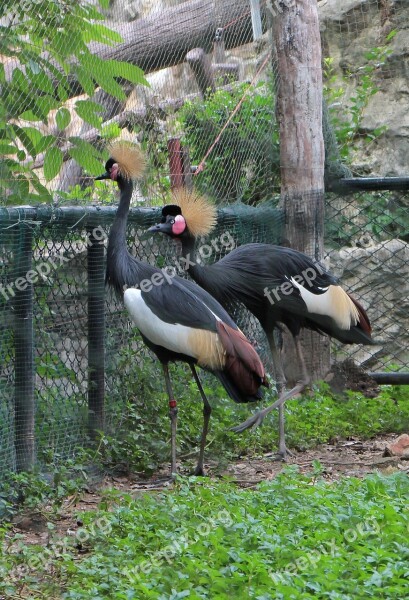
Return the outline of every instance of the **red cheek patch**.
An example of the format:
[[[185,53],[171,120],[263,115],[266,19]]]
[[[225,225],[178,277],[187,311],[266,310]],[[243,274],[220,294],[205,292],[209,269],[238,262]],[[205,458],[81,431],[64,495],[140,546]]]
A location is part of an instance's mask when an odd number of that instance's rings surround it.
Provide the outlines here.
[[[175,218],[175,222],[172,227],[172,233],[176,235],[180,235],[184,231],[186,227],[186,223],[184,217],[181,215],[177,215]]]

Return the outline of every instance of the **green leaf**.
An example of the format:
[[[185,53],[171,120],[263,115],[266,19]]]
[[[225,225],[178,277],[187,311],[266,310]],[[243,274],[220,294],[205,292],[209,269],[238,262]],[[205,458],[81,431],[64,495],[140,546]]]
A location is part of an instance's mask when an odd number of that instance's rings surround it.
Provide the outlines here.
[[[37,176],[36,176],[31,179],[31,184],[36,191],[38,195],[37,199],[40,201],[44,202],[48,202],[52,201],[52,197],[50,193],[47,189],[39,180]]]
[[[4,142],[0,142],[0,155],[11,155],[15,154],[17,150],[15,146]]]
[[[23,73],[21,70],[16,68],[13,72],[12,79],[12,84],[18,88],[18,89],[28,93],[29,89],[27,78]]]
[[[68,109],[64,107],[63,107],[58,110],[55,117],[57,126],[61,131],[65,129],[69,124],[71,120],[71,115]]]
[[[41,73],[41,68],[39,64],[39,63],[32,59],[29,59],[28,63],[28,67],[29,67],[33,74],[37,75]]]
[[[101,128],[101,136],[102,136],[107,139],[114,139],[119,137],[121,133],[121,129],[119,125],[116,123],[111,123]]]
[[[69,89],[67,85],[62,82],[58,85],[57,90],[57,94],[60,101],[60,102],[64,102],[68,100],[69,96]]]
[[[96,86],[93,78],[90,74],[87,69],[82,66],[78,65],[75,69],[75,75],[78,81],[86,94],[90,96],[93,94]]]
[[[96,41],[102,43],[106,45],[112,45],[116,43],[121,43],[123,40],[122,36],[117,32],[109,28],[104,25],[97,23],[90,23],[87,28],[87,29],[83,34],[83,40],[87,43],[92,41]]]
[[[69,34],[65,31],[57,31],[52,38],[52,44],[51,51],[66,59],[76,54],[83,44],[81,33],[78,31],[71,30]]]
[[[51,80],[43,71],[38,74],[34,74],[28,70],[28,75],[32,83],[38,90],[47,94],[53,95],[55,90],[54,91],[54,86]]]
[[[114,78],[107,70],[101,71],[100,69],[96,69],[94,77],[99,86],[107,93],[120,100],[125,100],[126,98],[125,94],[120,84],[117,83]]]
[[[101,124],[101,117],[97,114],[104,111],[104,107],[100,104],[94,102],[90,100],[78,100],[75,105],[75,109],[78,115],[85,121],[95,127],[99,129]]]
[[[34,128],[28,127],[20,127],[16,124],[12,124],[11,127],[15,134],[31,156],[35,158],[37,154],[36,149],[36,144],[42,136],[40,132]]]
[[[47,150],[44,160],[44,166],[43,168],[45,180],[49,181],[55,177],[59,172],[63,162],[63,155],[60,149],[56,147],[52,147]]]
[[[112,75],[117,77],[121,77],[131,82],[131,83],[143,85],[150,87],[150,85],[146,78],[145,78],[143,70],[136,66],[132,64],[122,61],[110,60],[108,65],[110,69]]]
[[[48,115],[50,111],[58,107],[58,101],[54,98],[48,95],[44,95],[33,98],[33,104],[34,106],[32,110],[35,115],[37,116],[37,120],[40,120],[47,124],[48,120]]]
[[[69,151],[70,156],[84,169],[91,175],[96,175],[100,174],[101,170],[102,155],[89,143],[77,137],[72,137],[68,140],[75,145]]]
[[[47,149],[54,143],[55,143],[55,136],[51,135],[47,135],[45,136],[41,136],[40,140],[38,142],[36,147],[37,151],[37,154],[43,152]]]

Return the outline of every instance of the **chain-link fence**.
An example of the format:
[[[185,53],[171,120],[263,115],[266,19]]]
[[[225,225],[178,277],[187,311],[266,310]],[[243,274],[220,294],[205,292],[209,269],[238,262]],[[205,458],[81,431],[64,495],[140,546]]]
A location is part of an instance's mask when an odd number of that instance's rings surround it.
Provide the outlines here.
[[[134,339],[122,306],[103,288],[105,235],[114,215],[111,189],[89,183],[102,167],[107,142],[118,137],[140,142],[148,158],[147,174],[132,198],[137,206],[156,206],[168,202],[170,186],[193,183],[222,206],[216,235],[228,231],[236,243],[280,241],[283,219],[276,197],[280,184],[279,140],[275,117],[276,69],[271,24],[283,3],[273,1],[225,0],[90,2],[39,0],[13,3],[6,0],[0,8],[1,99],[0,194],[5,206],[0,213],[0,468],[25,468],[34,459],[44,462],[72,454],[78,444],[83,446],[96,428],[119,429],[125,390],[135,385],[131,365],[147,359],[138,339]],[[408,14],[405,1],[367,0],[349,2],[319,1],[324,71],[324,128],[327,182],[345,175],[404,175],[409,174],[407,124],[407,42]],[[409,370],[408,317],[408,182],[391,189],[391,182],[379,182],[377,188],[327,194],[325,244],[327,265],[360,300],[370,314],[377,346],[364,348],[333,345],[333,356],[338,362],[349,356],[369,371]],[[157,219],[158,209],[134,209],[130,219],[128,243],[133,254],[160,266],[175,261],[175,250],[168,240],[142,238],[142,231]],[[240,311],[234,315],[267,361],[262,333],[249,315]],[[39,201],[48,201],[47,207],[16,209],[13,204]],[[140,75],[125,65],[142,68],[151,87],[138,80]],[[208,258],[211,262],[230,249],[221,247]]]
[[[408,371],[409,345],[407,316],[409,296],[407,279],[409,252],[409,178],[378,179],[373,178],[348,180],[343,181],[344,194],[327,194],[325,242],[328,266],[346,287],[350,289],[368,310],[373,327],[373,336],[380,344],[373,347],[357,348],[353,351],[335,344],[334,355],[338,361],[348,354],[370,371],[399,370]]]
[[[111,208],[73,208],[5,209],[0,210],[1,282],[0,294],[1,336],[1,395],[0,466],[26,468],[34,457],[34,440],[38,461],[71,455],[77,446],[85,446],[94,429],[119,430],[124,399],[133,393],[135,382],[130,373],[138,361],[150,360],[138,338],[134,337],[123,307],[104,287],[104,256],[107,233],[115,211]],[[326,229],[326,261],[331,270],[340,277],[345,288],[356,296],[367,309],[378,345],[371,347],[333,345],[333,360],[339,361],[350,358],[372,371],[394,370],[409,371],[408,307],[409,253],[409,217],[405,205],[409,198],[408,183],[401,182],[406,191],[362,191],[346,195],[328,194]],[[256,208],[238,204],[220,210],[217,228],[212,235],[218,244],[209,244],[206,260],[213,262],[237,245],[254,241],[279,242],[283,227],[283,215],[271,202]],[[159,218],[159,209],[133,209],[130,219],[128,246],[134,256],[160,266],[177,264],[176,248],[169,239],[145,237],[143,232]],[[266,360],[268,352],[262,332],[250,314],[238,311],[235,317]]]

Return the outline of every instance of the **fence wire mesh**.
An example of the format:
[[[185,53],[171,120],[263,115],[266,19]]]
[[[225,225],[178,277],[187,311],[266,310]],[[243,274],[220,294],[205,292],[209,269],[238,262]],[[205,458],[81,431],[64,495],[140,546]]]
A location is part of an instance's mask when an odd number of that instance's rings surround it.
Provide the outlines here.
[[[102,301],[104,326],[105,429],[114,433],[122,426],[125,399],[139,393],[135,372],[136,366],[152,359],[137,336],[133,335],[122,304],[104,288],[104,263],[90,261],[90,232],[104,252],[107,234],[114,212],[110,207],[91,210],[79,207],[61,209],[23,209],[3,210],[0,216],[1,248],[1,385],[0,465],[2,469],[17,467],[20,449],[23,458],[29,442],[15,439],[16,421],[23,420],[20,438],[30,427],[29,419],[35,417],[35,439],[37,460],[43,463],[73,455],[78,447],[86,445],[89,438],[89,336],[94,334],[89,328],[89,277],[99,278],[104,295]],[[350,196],[329,195],[327,199],[326,242],[326,264],[342,281],[344,288],[356,295],[368,311],[378,345],[371,347],[333,345],[333,359],[338,362],[350,357],[367,370],[409,370],[409,348],[408,331],[401,318],[408,310],[409,247],[406,241],[409,233],[409,219],[407,211],[403,216],[399,209],[408,201],[408,192],[360,192]],[[206,260],[213,262],[231,249],[231,240],[237,245],[252,242],[277,242],[282,234],[283,214],[271,202],[259,208],[238,204],[219,210],[218,226],[213,235],[216,241],[228,233],[229,244],[208,245],[211,251]],[[34,337],[33,347],[35,370],[35,403],[33,415],[16,414],[14,395],[25,391],[16,387],[15,375],[16,361],[16,331],[20,332],[20,344],[29,338],[30,324],[24,309],[28,301],[23,281],[16,279],[16,260],[32,272],[33,288],[32,310]],[[177,248],[167,239],[146,237],[146,229],[158,220],[160,212],[154,209],[133,209],[130,219],[128,245],[133,255],[158,266],[177,265]],[[263,334],[254,318],[246,311],[236,310],[235,318],[268,364],[268,351]],[[20,373],[20,384],[29,381],[29,372]],[[32,249],[24,245],[28,233]]]
[[[44,462],[69,456],[89,437],[89,350],[92,333],[89,324],[89,277],[98,288],[104,270],[100,254],[90,255],[87,241],[94,226],[106,233],[113,216],[112,191],[90,184],[104,162],[106,142],[118,137],[140,142],[148,158],[147,174],[134,195],[134,205],[157,206],[167,202],[171,185],[181,181],[194,185],[224,206],[215,235],[227,229],[237,243],[279,241],[283,223],[277,205],[280,165],[274,99],[277,74],[271,24],[282,2],[260,2],[261,36],[247,0],[131,1],[91,2],[37,0],[12,3],[7,0],[0,7],[1,98],[0,195],[6,206],[47,201],[51,207],[4,211],[0,218],[0,308],[1,330],[0,417],[0,469],[21,467],[33,441],[30,432],[34,418],[37,460]],[[324,64],[324,129],[327,179],[350,175],[405,175],[409,172],[406,104],[408,59],[406,37],[409,17],[405,1],[369,0],[341,2],[326,0],[318,2]],[[376,191],[327,196],[325,242],[326,264],[367,307],[379,345],[371,349],[333,345],[333,356],[338,362],[349,356],[369,370],[408,369],[408,195],[407,191]],[[106,429],[114,431],[121,427],[124,397],[133,393],[137,384],[126,343],[131,333],[122,305],[107,293],[104,299]],[[141,234],[157,217],[157,211],[134,210],[130,220],[128,243],[133,254],[160,266],[175,260],[175,250],[167,240],[142,240]],[[262,333],[250,315],[237,310],[234,315],[267,361]],[[35,358],[35,406],[27,407],[14,401],[30,394],[30,346]],[[30,288],[16,290],[16,280],[31,270],[38,274],[30,297]],[[119,61],[142,68],[151,87],[138,83],[139,74],[111,61]],[[141,364],[148,356],[136,338],[132,347]],[[59,206],[85,205],[100,204],[101,209],[77,207],[60,211]],[[16,356],[16,335],[25,349],[26,355]],[[16,416],[21,428],[16,445]],[[204,170],[194,170],[206,158]],[[33,328],[26,327],[32,312]],[[95,24],[106,25],[111,33]]]
[[[169,157],[170,138],[181,141],[187,153],[181,161],[186,178],[190,173],[189,167],[200,164],[231,116],[232,118],[206,161],[206,168],[194,179],[197,186],[222,202],[240,200],[254,203],[267,197],[279,187],[279,151],[274,109],[274,83],[277,78],[271,24],[282,9],[281,2],[253,0],[253,10],[249,0],[145,2],[141,0],[81,3],[71,0],[26,0],[16,3],[2,2],[0,21],[3,40],[0,50],[3,64],[1,114],[5,134],[2,151],[7,157],[0,171],[0,187],[9,204],[38,198],[64,202],[91,200],[92,194],[83,190],[92,175],[96,175],[106,142],[118,136],[139,141],[148,155],[150,169],[140,201],[156,204],[166,198],[175,165]],[[405,40],[409,17],[403,1],[366,0],[343,3],[333,0],[318,2],[321,29],[325,95],[324,121],[328,178],[349,172],[340,159],[347,160],[350,171],[357,174],[404,175],[408,172],[407,111],[401,95],[407,91],[407,54]],[[142,68],[151,87],[133,83],[139,75],[130,66]],[[115,68],[122,77],[122,87],[114,80]],[[231,115],[246,93],[239,111]]]

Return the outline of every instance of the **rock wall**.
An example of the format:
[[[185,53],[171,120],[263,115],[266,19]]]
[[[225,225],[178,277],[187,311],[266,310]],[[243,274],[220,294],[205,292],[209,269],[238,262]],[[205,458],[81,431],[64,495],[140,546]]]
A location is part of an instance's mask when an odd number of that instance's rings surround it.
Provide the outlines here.
[[[358,141],[358,151],[354,157],[354,170],[361,175],[374,176],[409,176],[409,4],[407,0],[320,0],[319,4],[322,37],[323,55],[334,58],[334,67],[341,83],[347,76],[346,99],[354,95],[355,87],[354,77],[347,75],[363,66],[366,54],[374,48],[388,45],[391,52],[384,65],[379,67],[374,74],[379,91],[371,97],[364,111],[359,132],[365,136],[373,134],[375,129],[385,125],[386,132],[371,143],[364,141]],[[393,29],[397,34],[388,42],[387,37]]]
[[[327,264],[331,270],[365,307],[373,325],[373,337],[380,344],[359,348],[353,357],[357,362],[362,363],[374,370],[383,370],[385,366],[396,365],[407,370],[409,363],[409,329],[408,325],[409,305],[409,245],[400,239],[393,239],[365,248],[352,247],[330,252]]]

